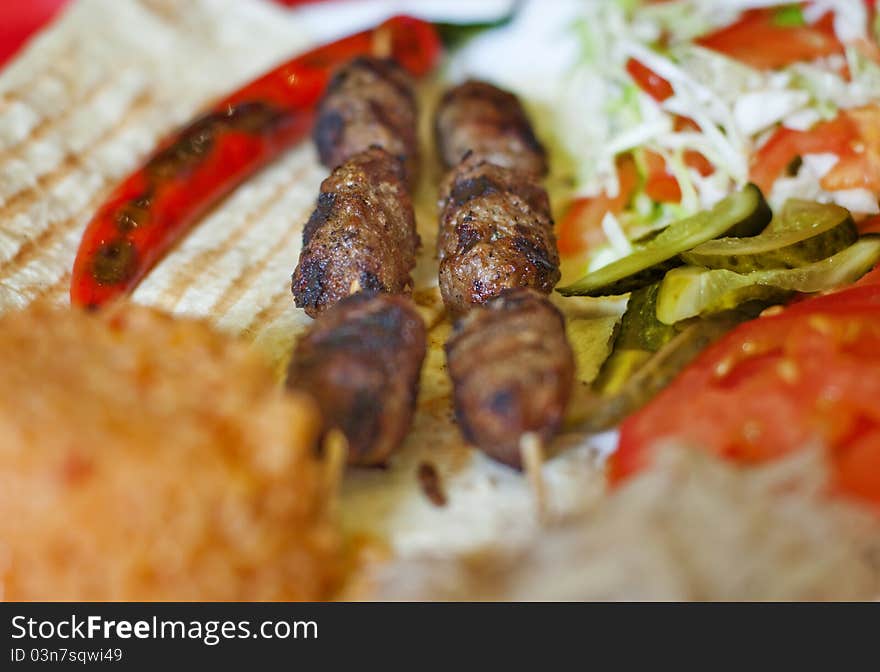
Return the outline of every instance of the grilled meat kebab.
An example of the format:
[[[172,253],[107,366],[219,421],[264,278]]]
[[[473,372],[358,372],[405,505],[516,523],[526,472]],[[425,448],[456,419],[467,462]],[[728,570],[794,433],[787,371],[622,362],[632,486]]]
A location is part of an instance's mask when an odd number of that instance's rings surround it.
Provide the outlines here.
[[[313,137],[322,163],[332,170],[357,154],[373,146],[381,147],[400,160],[404,167],[407,183],[410,187],[417,181],[419,160],[417,133],[417,105],[412,81],[404,69],[391,60],[369,57],[359,57],[335,73],[319,106]]]
[[[450,90],[442,99],[434,121],[439,154],[448,172],[440,188],[438,247],[441,295],[451,314],[462,316],[446,346],[447,363],[452,381],[456,416],[463,436],[497,460],[521,469],[520,439],[530,431],[546,442],[561,426],[574,378],[574,358],[565,333],[564,319],[547,297],[560,278],[559,261],[548,196],[540,181],[547,171],[546,157],[516,96],[485,83],[471,81]]]
[[[511,93],[481,81],[468,81],[447,91],[441,100],[435,116],[435,139],[441,161],[447,170],[455,168],[467,154],[505,168],[511,168],[543,177],[547,171],[546,152],[536,137],[532,126],[517,97]]]
[[[409,189],[418,167],[415,96],[409,79],[394,62],[371,58],[357,58],[336,73],[320,106],[314,139],[323,163],[334,170],[321,186],[316,208],[304,228],[302,251],[291,282],[295,303],[317,320],[297,343],[288,372],[287,387],[307,391],[316,398],[324,419],[324,429],[339,428],[349,442],[348,462],[360,465],[383,465],[408,432],[416,403],[420,370],[426,353],[425,324],[409,299],[401,295],[410,291],[419,241]]]
[[[407,293],[413,285],[410,273],[415,265],[419,242],[411,200],[405,184],[401,162],[383,149],[375,147],[356,154],[336,169],[322,184],[316,208],[304,228],[302,251],[291,282],[296,304],[313,317],[346,296],[366,290],[390,293]]]
[[[287,376],[287,387],[314,395],[325,418],[325,428],[335,427],[343,431],[349,443],[348,463],[363,465],[382,465],[406,436],[412,420],[417,395],[419,375],[426,351],[426,330],[421,317],[406,297],[387,294],[362,292],[344,299],[321,315],[309,330],[297,343]]]
[[[435,116],[435,132],[439,155],[448,172],[441,185],[439,202],[440,214],[438,249],[440,260],[440,288],[446,308],[454,315],[459,315],[510,287],[530,287],[545,293],[550,293],[560,277],[559,260],[548,196],[540,181],[547,170],[546,156],[518,99],[512,94],[484,82],[469,81],[448,91],[442,98]]]
[[[439,283],[444,303],[451,314],[458,315],[511,287],[531,287],[548,295],[560,278],[559,259],[547,193],[532,173],[502,167],[473,155],[466,158],[448,174],[441,189],[438,251],[440,258]]]
[[[519,441],[523,433],[534,432],[545,441],[550,439],[560,427],[573,384],[574,358],[566,336],[563,316],[544,295],[529,289],[515,288],[506,290],[459,320],[445,346],[449,372],[453,383],[456,418],[464,437],[498,460],[516,468],[521,468]]]

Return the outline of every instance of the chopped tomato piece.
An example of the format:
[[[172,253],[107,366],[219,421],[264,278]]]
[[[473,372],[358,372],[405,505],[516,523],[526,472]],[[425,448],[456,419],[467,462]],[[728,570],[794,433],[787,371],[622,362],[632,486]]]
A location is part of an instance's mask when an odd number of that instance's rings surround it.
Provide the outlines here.
[[[820,122],[808,131],[798,131],[781,126],[758,151],[752,160],[751,179],[764,193],[769,193],[775,181],[784,174],[787,168],[795,159],[806,154],[823,153],[832,153],[840,156],[849,152],[852,143],[857,137],[858,131],[847,114],[842,113],[832,120]]]
[[[712,163],[699,152],[694,150],[687,150],[684,154],[684,161],[687,166],[695,170],[701,175],[705,177],[714,173],[715,169]],[[674,130],[679,131],[688,130],[699,131],[700,129],[696,122],[687,117],[676,115]]]
[[[680,203],[682,196],[681,189],[676,177],[669,171],[667,163],[663,156],[650,150],[641,150],[646,170],[645,187],[646,194],[654,201],[664,203]],[[684,155],[684,164],[705,176],[714,172],[714,167],[703,155],[696,151],[688,150]]]
[[[713,164],[700,153],[694,150],[687,150],[684,155],[684,161],[687,166],[695,170],[704,177],[712,174],[715,170]]]
[[[738,21],[729,26],[699,38],[696,43],[759,69],[775,69],[800,61],[808,61],[836,54],[842,54],[844,50],[834,31],[833,24],[833,13],[829,12],[813,25],[791,25],[777,21],[776,11],[772,9],[758,9],[745,12]]]
[[[661,154],[648,150],[643,150],[642,155],[647,171],[645,187],[645,191],[652,200],[664,203],[680,203],[682,195],[681,190],[676,177],[668,172],[666,161]]]
[[[875,105],[849,110],[843,113],[855,129],[855,138],[844,151],[840,152],[840,160],[822,179],[821,184],[823,188],[832,191],[836,190],[860,188],[868,189],[876,194],[880,194],[880,106]]]
[[[606,213],[610,212],[616,215],[623,211],[633,194],[638,184],[638,172],[631,155],[624,155],[618,159],[616,166],[618,175],[619,189],[617,196],[611,197],[605,194],[594,197],[575,199],[558,225],[558,248],[561,255],[573,256],[584,252],[605,242],[606,238],[601,225]]]
[[[865,234],[880,234],[880,215],[874,215],[863,220],[857,223],[858,228],[860,233]]]
[[[634,58],[630,58],[627,62],[626,67],[627,71],[638,86],[649,95],[657,101],[661,102],[672,96],[674,92],[672,86],[668,81]]]
[[[743,465],[763,463],[815,444],[825,446],[832,473],[832,487],[840,493],[880,506],[880,353],[880,285],[868,284],[803,302],[778,314],[743,324],[707,350],[647,406],[623,422],[618,450],[611,458],[611,481],[620,481],[649,464],[658,445],[671,438]]]

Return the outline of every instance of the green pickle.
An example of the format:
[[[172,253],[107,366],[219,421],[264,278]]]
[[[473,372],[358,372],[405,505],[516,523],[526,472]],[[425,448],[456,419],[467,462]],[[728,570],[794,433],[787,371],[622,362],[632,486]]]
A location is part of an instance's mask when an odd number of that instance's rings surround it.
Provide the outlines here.
[[[758,300],[769,303],[783,301],[795,292],[808,293],[831,290],[854,282],[880,262],[880,238],[871,236],[863,238],[841,251],[825,259],[793,269],[772,269],[738,273],[725,269],[710,269],[694,266],[679,267],[668,273],[661,284],[657,301],[657,319],[668,326],[695,316],[704,316],[730,309],[747,301]]]
[[[613,384],[600,388],[596,386],[585,395],[578,407],[571,415],[569,425],[581,431],[592,432],[604,431],[617,425],[626,417],[646,404],[664,388],[694,359],[708,346],[737,325],[756,316],[764,306],[760,304],[746,304],[734,310],[708,319],[699,319],[686,322],[670,341],[643,361],[624,378],[622,374],[623,366],[617,368],[618,375]]]
[[[749,184],[738,192],[722,200],[711,209],[671,224],[655,237],[624,258],[591,272],[576,282],[558,290],[563,295],[607,296],[624,294],[644,287],[662,279],[667,271],[683,264],[679,255],[719,236],[753,236],[761,232],[771,220],[771,212],[760,191],[755,185]]]
[[[631,255],[585,276],[579,281],[558,291],[566,295],[605,296],[631,292],[627,307],[613,335],[611,351],[574,418],[574,423],[589,432],[611,428],[658,393],[705,347],[739,323],[755,317],[769,305],[787,301],[793,294],[828,291],[854,282],[880,262],[880,236],[860,237],[849,211],[839,206],[791,199],[774,220],[757,186],[749,185],[710,210],[675,223],[636,249]]]
[[[603,394],[614,394],[623,386],[633,373],[643,366],[653,355],[676,336],[678,331],[675,327],[660,322],[657,318],[657,302],[660,286],[659,282],[635,291],[630,296],[625,313],[622,317],[613,338],[612,352],[602,365],[593,388]]]
[[[761,270],[797,268],[829,257],[852,245],[858,238],[858,232],[849,211],[839,206],[792,199],[786,203],[780,215],[760,235],[744,238],[725,238],[709,241],[681,255],[682,259],[687,263],[712,269],[724,269],[742,273]]]

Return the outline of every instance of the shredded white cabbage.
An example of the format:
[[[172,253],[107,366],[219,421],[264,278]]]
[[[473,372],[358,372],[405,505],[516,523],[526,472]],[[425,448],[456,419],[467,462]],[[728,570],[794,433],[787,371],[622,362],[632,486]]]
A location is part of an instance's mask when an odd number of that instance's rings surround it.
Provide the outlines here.
[[[746,9],[789,4],[771,0],[679,0],[650,4],[628,1],[583,3],[575,28],[581,44],[581,58],[567,81],[565,101],[558,112],[562,128],[572,129],[566,143],[578,162],[577,191],[581,196],[618,192],[615,158],[621,152],[642,148],[660,153],[682,189],[682,202],[677,208],[653,207],[638,196],[633,207],[605,231],[613,242],[590,265],[600,265],[626,253],[617,233],[622,232],[633,237],[668,223],[669,218],[710,206],[749,179],[750,161],[755,152],[780,124],[804,131],[820,120],[833,117],[839,109],[856,107],[880,100],[880,67],[851,45],[867,36],[867,13],[863,0],[813,0],[802,13],[809,24],[831,11],[835,13],[834,29],[839,39],[847,46],[845,59],[826,58],[812,63],[799,63],[775,72],[761,71],[693,44],[692,37],[731,23]],[[877,197],[865,190],[825,192],[818,183],[831,166],[821,157],[805,157],[797,176],[781,178],[769,198],[777,205],[790,196],[833,201],[860,213],[878,212]],[[626,63],[632,56],[673,85],[673,96],[659,104],[636,86],[626,72]],[[686,165],[682,158],[687,150],[700,151],[713,165],[716,173],[703,177]],[[675,114],[695,121],[699,129],[676,129]],[[671,37],[670,45],[662,51],[654,46],[661,33]],[[839,71],[846,64],[852,77],[848,82]]]

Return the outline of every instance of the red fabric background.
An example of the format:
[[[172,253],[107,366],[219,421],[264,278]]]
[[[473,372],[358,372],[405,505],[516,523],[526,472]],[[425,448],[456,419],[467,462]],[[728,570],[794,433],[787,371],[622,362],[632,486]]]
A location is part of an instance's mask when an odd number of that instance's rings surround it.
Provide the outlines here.
[[[0,67],[6,63],[26,42],[36,31],[51,20],[63,7],[70,0],[0,0]],[[283,5],[292,6],[321,0],[275,0]]]
[[[69,0],[3,0],[0,4],[0,67],[18,51],[32,34],[49,21],[63,6]]]

